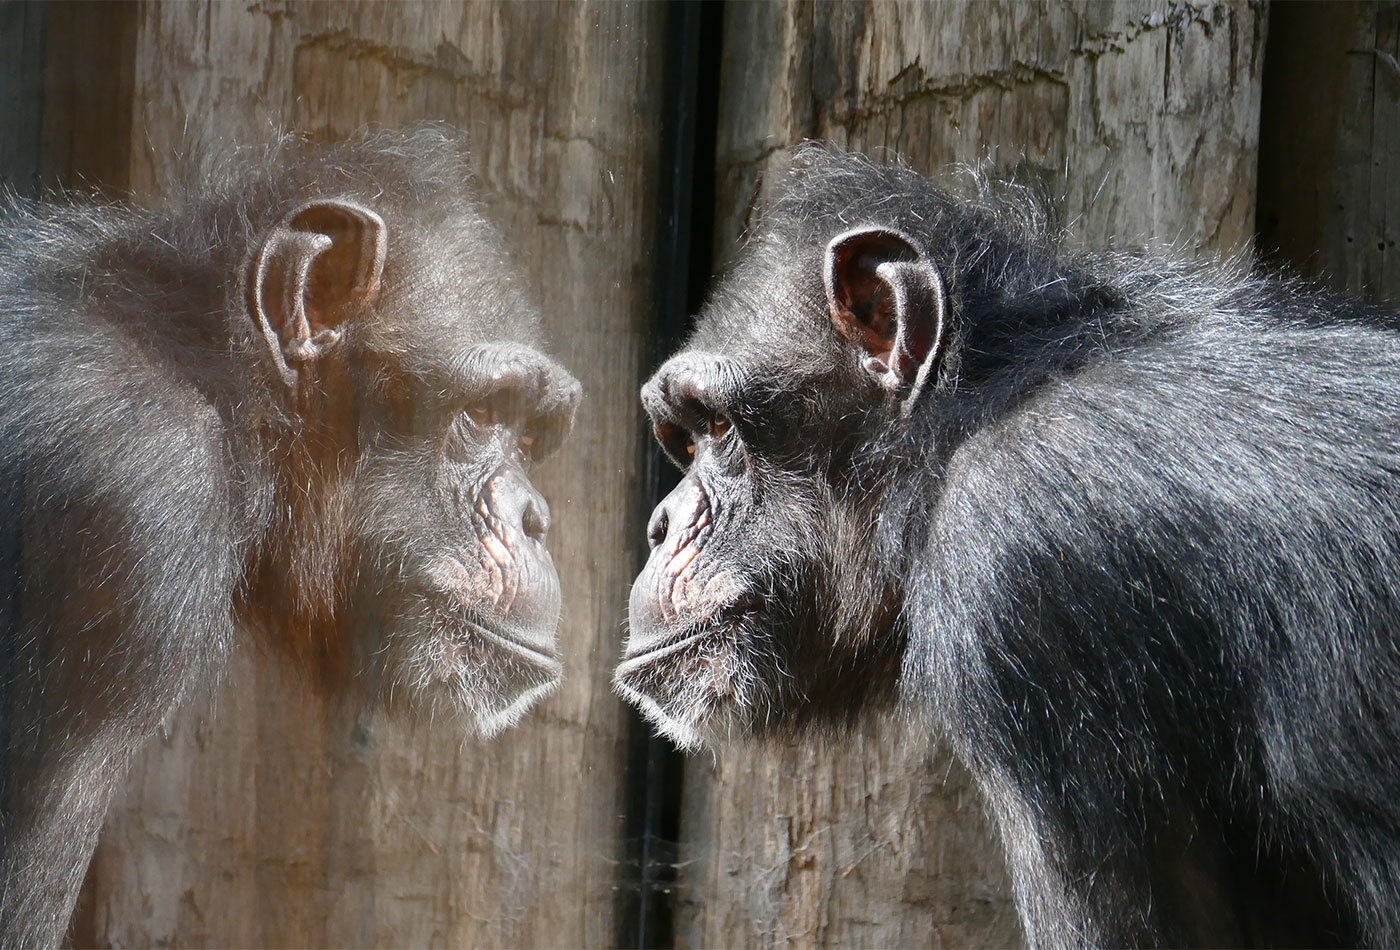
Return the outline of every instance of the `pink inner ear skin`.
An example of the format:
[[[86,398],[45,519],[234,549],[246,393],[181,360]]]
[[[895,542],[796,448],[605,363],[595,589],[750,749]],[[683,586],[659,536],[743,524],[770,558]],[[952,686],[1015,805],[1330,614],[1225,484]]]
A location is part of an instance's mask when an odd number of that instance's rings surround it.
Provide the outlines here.
[[[833,324],[842,335],[866,354],[861,364],[886,391],[903,393],[907,409],[928,380],[942,335],[944,303],[941,275],[931,261],[906,237],[885,227],[866,227],[833,238],[827,249],[824,277]]]
[[[917,252],[905,239],[885,229],[872,227],[858,230],[836,238],[829,244],[824,277],[834,324],[845,337],[888,366],[892,361],[891,352],[900,333],[898,306],[895,290],[889,282],[887,270],[891,265],[917,257]]]
[[[887,361],[895,334],[892,300],[889,288],[876,272],[881,260],[867,248],[853,243],[836,249],[828,277],[832,316],[838,330],[849,340],[883,362]]]
[[[292,214],[273,230],[256,256],[249,273],[249,308],[268,342],[280,375],[294,387],[298,371],[289,364],[313,361],[340,339],[339,327],[373,301],[380,291],[387,248],[387,229],[379,214],[346,200],[316,201]]]
[[[311,263],[304,289],[306,315],[312,334],[338,326],[360,308],[372,302],[379,292],[387,246],[386,228],[382,219],[372,211],[345,201],[328,201],[317,203],[295,214],[289,223],[292,228],[325,236],[329,241],[329,247],[319,252]]]

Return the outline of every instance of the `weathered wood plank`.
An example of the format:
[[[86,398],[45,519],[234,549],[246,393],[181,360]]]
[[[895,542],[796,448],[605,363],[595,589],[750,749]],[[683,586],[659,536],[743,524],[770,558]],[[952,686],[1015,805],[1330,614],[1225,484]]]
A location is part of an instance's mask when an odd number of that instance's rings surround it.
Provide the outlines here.
[[[43,121],[40,171],[44,184],[120,196],[128,193],[133,104],[132,100],[137,6],[134,0],[107,2],[80,2],[49,5],[43,92]]]
[[[1070,4],[1043,2],[820,4],[795,2],[727,6],[717,166],[720,258],[745,225],[760,191],[755,180],[775,166],[780,149],[804,138],[828,139],[865,151],[891,150],[925,173],[938,173],[951,163],[991,163],[1050,187],[1078,238],[1093,242],[1173,242],[1195,250],[1247,246],[1252,230],[1264,17],[1261,5],[1208,3]],[[987,831],[965,773],[918,738],[902,743],[896,723],[885,723],[815,749],[806,743],[726,751],[715,765],[699,758],[687,764],[677,938],[683,946],[1006,946],[1020,940],[997,845]]]

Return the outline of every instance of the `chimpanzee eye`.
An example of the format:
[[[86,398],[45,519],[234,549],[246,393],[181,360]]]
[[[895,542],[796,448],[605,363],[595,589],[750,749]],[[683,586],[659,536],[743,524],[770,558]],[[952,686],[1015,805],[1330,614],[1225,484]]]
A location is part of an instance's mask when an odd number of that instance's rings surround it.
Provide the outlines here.
[[[478,428],[487,428],[497,423],[497,414],[494,408],[488,404],[473,404],[468,406],[463,410],[463,414]]]
[[[695,457],[695,445],[691,434],[681,426],[669,423],[657,423],[654,428],[656,438],[673,458],[680,460]]]
[[[732,427],[732,422],[726,415],[716,413],[708,417],[706,425],[706,431],[711,440],[716,441],[722,440]]]

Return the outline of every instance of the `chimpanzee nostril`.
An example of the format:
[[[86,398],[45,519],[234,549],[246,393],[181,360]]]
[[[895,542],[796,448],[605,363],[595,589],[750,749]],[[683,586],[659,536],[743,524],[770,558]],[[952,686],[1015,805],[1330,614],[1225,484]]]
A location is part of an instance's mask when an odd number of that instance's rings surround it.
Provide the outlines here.
[[[664,504],[658,506],[651,517],[648,527],[648,535],[649,546],[654,549],[664,542],[667,536],[669,528],[669,517]]]
[[[529,482],[522,471],[517,467],[505,465],[489,480],[483,500],[490,511],[492,518],[497,520],[509,530],[517,530],[527,538],[543,544],[550,525],[550,514],[548,504]]]
[[[531,500],[526,506],[523,512],[521,525],[523,533],[528,537],[540,543],[544,543],[550,523],[550,517],[547,505],[542,498]]]

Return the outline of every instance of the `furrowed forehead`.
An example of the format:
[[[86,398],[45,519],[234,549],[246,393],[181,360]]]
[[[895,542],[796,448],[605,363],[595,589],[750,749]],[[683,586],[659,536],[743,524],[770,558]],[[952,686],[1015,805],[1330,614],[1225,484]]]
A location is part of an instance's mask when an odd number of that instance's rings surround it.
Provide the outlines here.
[[[413,220],[411,212],[398,212],[399,220],[391,217],[388,257],[378,312],[367,327],[366,340],[375,347],[402,351],[407,361],[438,361],[483,343],[505,341],[533,344],[540,340],[540,317],[516,269],[506,261],[489,226],[470,213],[441,225]]]
[[[839,340],[831,320],[822,279],[821,254],[817,251],[749,246],[715,288],[700,313],[686,349],[713,353],[746,368],[752,377],[804,378],[836,359]]]

